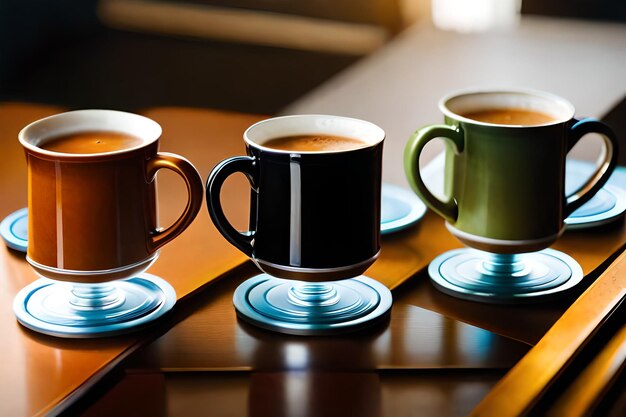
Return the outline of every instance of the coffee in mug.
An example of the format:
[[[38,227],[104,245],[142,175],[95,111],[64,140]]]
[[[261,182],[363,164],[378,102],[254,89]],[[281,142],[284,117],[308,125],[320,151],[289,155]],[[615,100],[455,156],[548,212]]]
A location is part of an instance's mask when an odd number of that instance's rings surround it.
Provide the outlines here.
[[[336,136],[332,136],[319,134],[317,135],[302,135],[282,137],[272,139],[264,143],[263,146],[274,149],[292,151],[338,151],[364,147],[368,144],[358,139]]]
[[[135,147],[141,145],[143,142],[141,138],[123,133],[107,131],[96,131],[92,132],[84,132],[74,133],[57,137],[53,137],[40,145],[41,148],[52,152],[62,153],[83,154],[91,154],[117,151]]]
[[[517,125],[526,126],[547,124],[555,121],[554,117],[538,111],[516,108],[488,108],[461,114],[462,117],[476,121],[499,125]]]

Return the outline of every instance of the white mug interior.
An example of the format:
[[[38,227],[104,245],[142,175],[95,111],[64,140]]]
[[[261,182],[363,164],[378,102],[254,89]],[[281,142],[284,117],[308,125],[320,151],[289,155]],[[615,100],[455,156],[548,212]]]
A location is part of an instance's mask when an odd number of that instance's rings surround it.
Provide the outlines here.
[[[574,116],[575,110],[573,105],[568,101],[558,96],[549,93],[534,91],[486,91],[482,92],[475,92],[459,93],[442,98],[439,103],[439,108],[445,115],[454,119],[479,125],[484,125],[514,127],[545,126],[567,122]],[[463,117],[462,114],[490,109],[518,109],[543,113],[555,119],[547,123],[532,125],[503,125],[478,121]]]
[[[244,134],[244,140],[250,145],[260,148],[264,148],[264,144],[269,140],[284,137],[302,135],[314,135],[319,134],[345,137],[359,140],[365,142],[368,147],[373,146],[383,141],[385,137],[385,132],[375,124],[362,120],[348,117],[325,115],[293,115],[273,118],[261,121],[248,128]],[[343,151],[298,151],[298,153],[318,153],[339,152]],[[272,149],[270,151],[280,153],[289,153],[290,151]]]
[[[28,125],[20,131],[18,138],[21,144],[26,148],[41,154],[57,155],[61,154],[76,157],[82,154],[65,154],[44,149],[39,147],[51,139],[80,132],[89,132],[102,131],[124,133],[141,139],[142,143],[133,147],[116,151],[104,152],[99,154],[113,154],[141,148],[159,139],[163,130],[158,123],[146,117],[131,113],[119,111],[90,109],[72,111],[58,114],[41,119]]]

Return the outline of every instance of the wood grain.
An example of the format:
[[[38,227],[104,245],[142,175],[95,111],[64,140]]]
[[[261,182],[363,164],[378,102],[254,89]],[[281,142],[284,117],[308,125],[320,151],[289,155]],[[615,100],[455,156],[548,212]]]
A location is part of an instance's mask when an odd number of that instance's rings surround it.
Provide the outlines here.
[[[626,252],[624,252],[565,313],[539,342],[496,386],[474,411],[475,416],[517,416],[527,413],[546,389],[564,370],[574,357],[591,338],[602,322],[606,321],[613,309],[626,298]],[[602,360],[604,366],[610,366],[616,353],[618,358],[623,356],[623,342],[618,336],[616,347],[611,349],[607,355],[600,354],[597,360]],[[602,373],[592,372],[594,377],[602,378]],[[593,392],[593,383],[589,388]],[[584,401],[584,396],[577,400]]]
[[[150,272],[166,279],[174,286],[180,300],[192,295],[206,298],[199,314],[192,315],[151,346],[143,365],[166,369],[233,370],[249,369],[272,370],[291,369],[294,356],[277,354],[285,351],[306,352],[311,358],[309,365],[323,369],[336,364],[327,352],[339,352],[345,370],[448,367],[453,368],[488,368],[501,369],[511,366],[531,344],[535,343],[567,307],[570,299],[529,307],[490,306],[458,300],[442,294],[432,288],[424,269],[435,256],[460,245],[445,229],[442,220],[429,213],[417,227],[383,239],[381,257],[367,273],[395,290],[396,303],[390,324],[360,335],[347,335],[329,339],[301,339],[280,336],[243,326],[237,321],[229,298],[236,283],[256,272],[250,264],[230,277],[219,289],[207,284],[245,262],[246,258],[224,240],[212,225],[207,214],[201,212],[190,228],[164,250]],[[63,408],[141,344],[146,333],[99,340],[64,340],[38,335],[24,329],[16,323],[11,308],[12,299],[18,290],[36,278],[20,253],[0,248],[1,299],[0,322],[4,360],[0,385],[7,388],[1,391],[0,415],[33,415]],[[241,133],[261,116],[179,108],[158,108],[144,112],[164,127],[161,150],[178,153],[190,159],[204,177],[220,159],[244,153]],[[2,104],[0,108],[0,149],[6,162],[0,166],[0,183],[4,197],[0,201],[0,217],[26,205],[25,170],[22,151],[15,139],[18,131],[30,121],[58,112],[59,108],[21,104]],[[568,233],[553,246],[571,255],[580,262],[585,273],[592,273],[626,242],[626,230],[622,223],[600,231]],[[159,205],[162,225],[167,225],[178,216],[185,198],[185,191],[179,179],[166,172],[159,176]],[[249,186],[242,176],[227,183],[222,197],[227,215],[239,229],[247,228]],[[493,350],[483,348],[493,342]],[[506,338],[518,339],[524,343],[517,343]]]
[[[409,369],[507,369],[515,364],[530,346],[406,303],[401,293],[396,295],[390,321],[360,332],[336,335],[329,337],[311,337],[289,336],[259,329],[237,319],[232,303],[232,294],[236,286],[245,279],[258,273],[254,265],[247,265],[209,288],[192,301],[195,305],[190,310],[191,314],[178,323],[165,335],[151,343],[126,362],[127,369],[175,372],[239,371],[288,372],[300,370],[350,372],[359,371]]]
[[[94,340],[66,340],[40,335],[25,329],[17,323],[12,311],[12,299],[19,290],[37,278],[26,262],[22,253],[8,249],[3,244],[0,248],[0,326],[3,361],[0,376],[0,415],[12,416],[37,415],[61,408],[106,373],[126,355],[137,347],[144,333],[134,335]],[[248,126],[258,120],[259,116],[211,111],[164,109],[145,112],[164,128],[161,150],[182,154],[190,159],[205,177],[212,166],[223,158],[243,152],[241,135]],[[161,251],[161,256],[149,272],[161,276],[173,285],[180,299],[245,261],[245,257],[227,243],[212,226],[207,214],[203,210],[192,225],[177,239]],[[1,218],[26,205],[26,169],[23,151],[17,140],[17,134],[25,125],[40,118],[63,111],[57,107],[12,103],[0,104],[0,153],[4,160],[0,167],[0,214]],[[185,187],[175,173],[158,177],[160,198],[161,223],[167,225],[177,218],[186,199]],[[238,178],[230,182],[222,197],[228,213],[236,224],[244,224],[247,220],[247,206],[241,202],[250,190],[245,180]]]
[[[474,371],[454,375],[361,372],[317,372],[295,371],[287,373],[263,372],[217,372],[189,373],[131,372],[104,397],[83,412],[81,417],[95,417],[113,415],[120,417],[134,417],[140,414],[161,417],[169,416],[206,417],[273,416],[277,417],[408,416],[432,417],[449,416],[465,417],[501,376],[500,372],[488,372]]]

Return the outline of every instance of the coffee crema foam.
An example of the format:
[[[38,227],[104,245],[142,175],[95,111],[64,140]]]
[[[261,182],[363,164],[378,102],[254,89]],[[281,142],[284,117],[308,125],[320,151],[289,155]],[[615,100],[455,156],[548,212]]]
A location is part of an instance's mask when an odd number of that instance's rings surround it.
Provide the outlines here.
[[[133,148],[141,145],[144,141],[138,137],[123,133],[107,131],[87,131],[55,137],[38,146],[45,150],[61,153],[82,154],[93,154],[110,152]]]
[[[486,109],[462,113],[461,116],[472,120],[486,123],[508,125],[520,125],[525,126],[546,124],[556,121],[557,119],[551,116],[541,112],[533,110],[514,108],[496,108],[492,109]]]
[[[367,143],[361,140],[339,136],[325,135],[295,135],[290,136],[275,138],[263,143],[263,146],[277,150],[311,152],[322,151],[340,151],[366,147]]]

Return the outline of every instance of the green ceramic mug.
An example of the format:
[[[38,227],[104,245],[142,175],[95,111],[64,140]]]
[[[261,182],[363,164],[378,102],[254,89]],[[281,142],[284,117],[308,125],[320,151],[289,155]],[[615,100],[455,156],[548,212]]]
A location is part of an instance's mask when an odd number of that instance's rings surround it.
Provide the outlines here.
[[[544,249],[554,242],[564,230],[564,219],[585,203],[605,184],[615,167],[617,156],[617,138],[608,126],[594,119],[578,120],[574,118],[574,107],[566,100],[548,93],[531,91],[482,91],[450,95],[440,100],[439,107],[443,113],[445,124],[427,126],[416,131],[409,140],[404,151],[404,166],[410,185],[431,209],[443,217],[450,232],[469,247],[496,253],[522,253]],[[565,156],[586,133],[598,133],[603,140],[603,149],[595,172],[579,189],[569,195],[565,195]],[[424,146],[434,138],[443,138],[446,143],[446,158],[444,178],[445,200],[438,199],[429,191],[420,174],[419,159]],[[522,120],[525,113],[545,117],[545,120]],[[510,120],[510,112],[521,112],[521,120]],[[495,119],[483,118],[485,111],[493,112]]]

